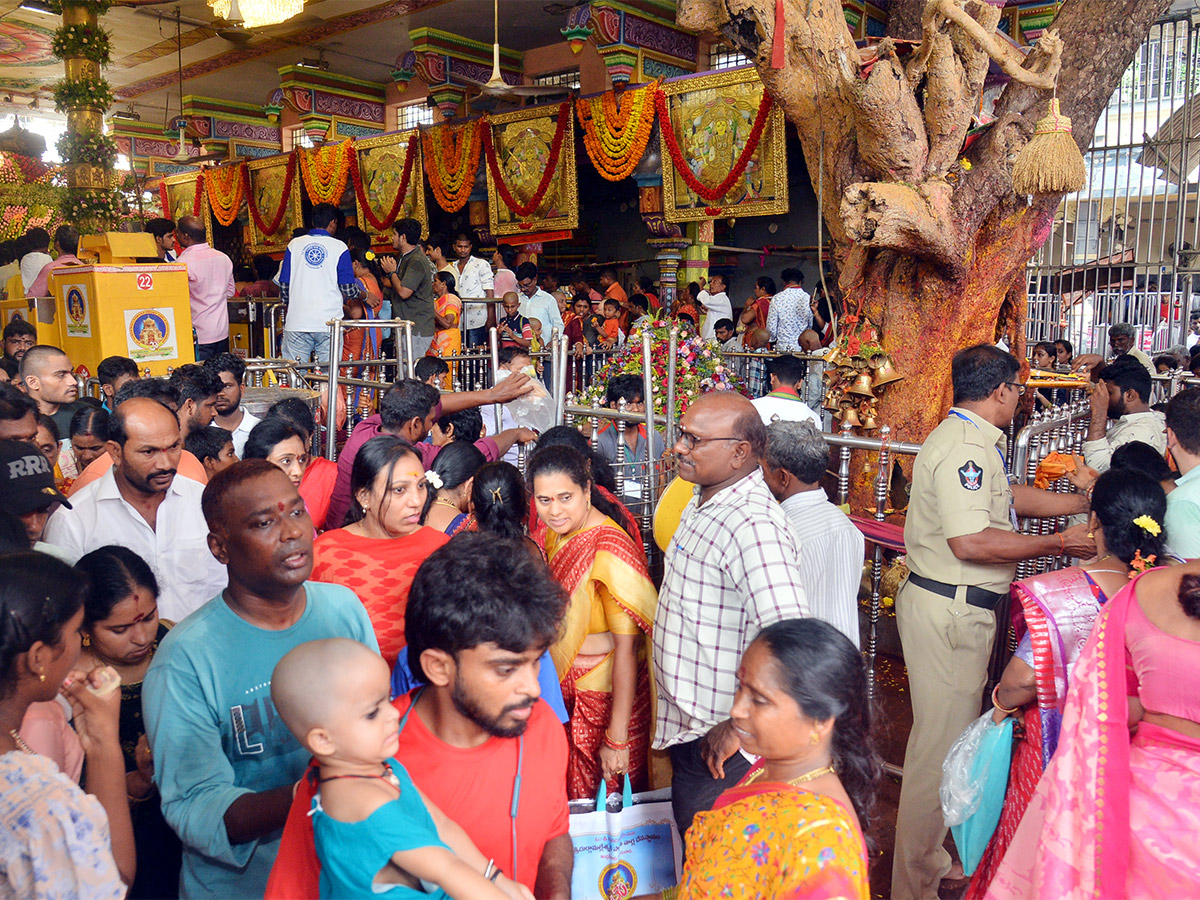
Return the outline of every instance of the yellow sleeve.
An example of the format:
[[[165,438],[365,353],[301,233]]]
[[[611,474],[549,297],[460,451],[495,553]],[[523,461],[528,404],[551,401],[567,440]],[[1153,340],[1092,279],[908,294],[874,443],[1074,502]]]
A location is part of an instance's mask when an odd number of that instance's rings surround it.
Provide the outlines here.
[[[607,585],[601,582],[597,582],[597,596],[601,604],[608,631],[614,634],[633,635],[641,634],[642,630],[635,621],[614,598]]]

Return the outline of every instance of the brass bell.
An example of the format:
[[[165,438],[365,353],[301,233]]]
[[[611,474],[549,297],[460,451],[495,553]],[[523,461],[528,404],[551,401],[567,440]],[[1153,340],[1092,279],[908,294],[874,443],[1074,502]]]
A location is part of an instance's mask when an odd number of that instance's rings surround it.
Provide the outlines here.
[[[878,427],[877,420],[873,411],[867,409],[861,423],[864,430],[873,430]]]
[[[840,347],[836,347],[826,356],[826,361],[830,366],[837,367],[843,366],[849,364],[850,358]]]
[[[827,392],[825,403],[823,405],[824,409],[837,412],[840,408],[840,403],[842,396],[842,391],[839,389],[832,389]]]
[[[867,397],[874,397],[873,391],[872,376],[865,372],[856,377],[852,385],[846,393]]]
[[[860,427],[862,423],[859,418],[856,409],[851,406],[844,409],[839,421],[844,425],[848,425],[852,427]]]
[[[904,376],[898,373],[895,369],[890,357],[884,356],[878,366],[875,368],[872,380],[872,387],[879,388],[889,383],[902,379]]]

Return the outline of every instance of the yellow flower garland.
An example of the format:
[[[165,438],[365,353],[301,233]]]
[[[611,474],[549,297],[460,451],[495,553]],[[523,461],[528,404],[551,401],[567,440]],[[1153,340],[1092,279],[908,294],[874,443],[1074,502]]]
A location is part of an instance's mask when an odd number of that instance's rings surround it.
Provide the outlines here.
[[[211,209],[220,224],[227,227],[235,222],[244,197],[244,181],[241,170],[245,163],[239,163],[229,166],[212,167],[206,171],[203,181]]]
[[[619,109],[614,91],[610,90],[598,97],[576,99],[576,106],[579,120],[583,129],[585,148],[597,171],[608,181],[619,181],[628,177],[640,162],[653,127],[655,112],[653,92],[644,88],[622,92]]]
[[[428,180],[436,201],[443,210],[453,213],[463,209],[471,193],[480,162],[482,129],[489,126],[484,118],[459,125],[441,124],[422,134],[425,167]]]
[[[350,167],[350,154],[354,152],[351,141],[347,140],[337,144],[300,151],[300,166],[303,182],[309,198],[315,203],[324,203],[337,204],[344,194]]]

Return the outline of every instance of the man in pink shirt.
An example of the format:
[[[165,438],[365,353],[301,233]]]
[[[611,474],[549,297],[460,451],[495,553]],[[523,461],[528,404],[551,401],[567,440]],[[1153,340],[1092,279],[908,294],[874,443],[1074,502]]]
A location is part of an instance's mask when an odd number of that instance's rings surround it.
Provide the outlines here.
[[[232,262],[228,256],[208,245],[204,223],[196,216],[184,216],[179,219],[176,226],[176,238],[182,249],[177,261],[186,264],[188,272],[189,295],[193,324],[196,334],[196,361],[202,362],[220,353],[229,351],[229,321],[227,301],[235,292]]]
[[[41,297],[52,296],[52,285],[49,280],[52,269],[62,266],[77,266],[83,264],[76,256],[80,238],[78,230],[73,226],[67,224],[58,227],[54,236],[53,248],[55,253],[55,259],[43,266],[27,292],[27,297]]]

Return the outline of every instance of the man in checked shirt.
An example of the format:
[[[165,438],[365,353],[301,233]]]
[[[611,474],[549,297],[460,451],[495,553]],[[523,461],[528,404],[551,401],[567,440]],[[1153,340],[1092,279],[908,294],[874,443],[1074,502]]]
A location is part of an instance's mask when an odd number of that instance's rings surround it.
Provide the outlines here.
[[[659,693],[653,747],[669,750],[673,768],[672,803],[681,836],[697,812],[709,809],[723,790],[734,785],[750,768],[729,715],[736,687],[736,672],[744,651],[762,628],[779,620],[805,616],[809,612],[797,562],[798,544],[790,523],[765,484],[758,461],[766,446],[766,430],[756,409],[745,397],[720,391],[697,398],[680,420],[679,438],[674,447],[680,477],[697,486],[668,549],[653,632],[654,669]]]

